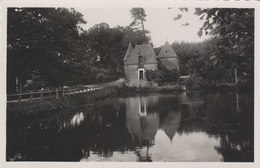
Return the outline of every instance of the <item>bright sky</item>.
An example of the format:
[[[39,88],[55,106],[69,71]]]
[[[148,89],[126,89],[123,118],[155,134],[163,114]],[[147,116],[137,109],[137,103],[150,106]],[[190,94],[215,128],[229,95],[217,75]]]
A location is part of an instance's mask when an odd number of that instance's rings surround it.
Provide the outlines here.
[[[150,31],[151,39],[155,47],[163,45],[167,39],[171,43],[175,41],[179,42],[183,41],[190,42],[195,42],[202,41],[207,38],[205,36],[201,38],[197,35],[197,33],[202,25],[202,22],[197,15],[194,15],[194,9],[189,9],[189,13],[183,13],[181,20],[174,20],[174,19],[180,11],[176,8],[169,9],[167,8],[145,8],[146,15],[146,22],[144,23],[145,29],[148,29]],[[84,29],[88,29],[94,25],[103,22],[108,23],[110,27],[114,27],[118,25],[123,26],[127,26],[131,23],[132,19],[130,13],[130,8],[74,8],[83,14],[84,18],[87,22],[87,24],[83,26]],[[189,22],[189,26],[183,26],[181,25]]]

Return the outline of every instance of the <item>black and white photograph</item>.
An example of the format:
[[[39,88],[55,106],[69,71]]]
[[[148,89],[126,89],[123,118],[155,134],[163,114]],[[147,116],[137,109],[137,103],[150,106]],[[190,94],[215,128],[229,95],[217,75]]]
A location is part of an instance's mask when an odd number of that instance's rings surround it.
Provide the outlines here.
[[[52,167],[43,163],[66,164],[81,162],[80,166],[87,167],[89,163],[106,163],[102,167],[111,166],[117,163],[123,163],[118,167],[125,167],[138,162],[138,167],[153,165],[145,162],[170,163],[165,167],[178,167],[178,163],[193,163],[189,167],[202,163],[210,163],[201,167],[222,162],[221,167],[231,166],[238,167],[257,167],[257,124],[256,95],[257,66],[256,59],[257,43],[256,28],[260,2],[222,1],[212,5],[200,2],[193,5],[186,3],[175,5],[173,1],[166,3],[144,1],[144,5],[126,4],[122,1],[116,0],[117,4],[85,2],[56,3],[45,5],[32,5],[19,3],[8,5],[7,1],[2,1],[1,14],[1,50],[1,54],[1,75],[5,76],[1,80],[1,118],[1,151],[3,151],[3,166],[20,167],[18,163],[24,163]]]

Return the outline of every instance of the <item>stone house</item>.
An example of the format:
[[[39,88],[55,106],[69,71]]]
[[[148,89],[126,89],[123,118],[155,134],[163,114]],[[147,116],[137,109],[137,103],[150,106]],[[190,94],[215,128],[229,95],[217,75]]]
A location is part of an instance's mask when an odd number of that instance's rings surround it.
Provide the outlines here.
[[[124,68],[126,83],[127,86],[145,86],[149,83],[145,79],[145,70],[156,70],[157,68],[157,64],[156,55],[152,48],[149,44],[136,45],[134,49],[132,48],[131,44],[129,44],[124,60]]]
[[[179,69],[178,59],[176,54],[168,42],[166,42],[157,57],[156,55],[150,44],[147,44],[137,45],[133,48],[130,42],[126,53],[124,59],[124,67],[125,79],[126,85],[131,87],[135,86],[140,87],[146,86],[150,83],[145,79],[145,71],[148,70],[157,70],[157,66],[158,62],[157,59],[160,60],[163,65],[169,70],[175,69]]]

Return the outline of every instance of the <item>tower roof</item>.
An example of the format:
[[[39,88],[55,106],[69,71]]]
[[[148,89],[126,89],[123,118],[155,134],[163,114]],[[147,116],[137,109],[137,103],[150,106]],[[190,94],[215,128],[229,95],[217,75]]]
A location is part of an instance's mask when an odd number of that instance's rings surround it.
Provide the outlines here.
[[[179,70],[179,63],[177,58],[171,58],[171,60],[167,59],[169,57],[163,57],[159,58],[159,59],[163,65],[166,69],[171,70],[175,69]]]
[[[160,127],[164,130],[169,139],[172,141],[173,138],[179,126],[181,118],[181,113],[179,112],[172,112],[167,115],[167,117],[162,121],[164,122],[162,122]]]
[[[175,52],[171,46],[170,45],[168,41],[166,41],[166,42],[162,48],[158,55],[158,58],[164,58],[175,57],[176,59],[177,56]]]

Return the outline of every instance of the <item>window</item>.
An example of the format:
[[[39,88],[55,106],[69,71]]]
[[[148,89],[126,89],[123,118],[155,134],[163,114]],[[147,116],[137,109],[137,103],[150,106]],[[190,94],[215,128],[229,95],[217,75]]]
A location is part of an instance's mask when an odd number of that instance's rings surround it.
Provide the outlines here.
[[[143,56],[139,56],[139,63],[143,63],[144,61]]]
[[[141,102],[140,113],[145,113],[144,104],[145,103]]]
[[[138,78],[140,80],[144,80],[145,78],[145,69],[143,68],[139,68],[137,72]]]
[[[139,79],[144,79],[144,71],[143,70],[139,70]]]
[[[146,102],[143,100],[141,99],[143,98],[139,99],[139,115],[142,116],[146,116]]]

